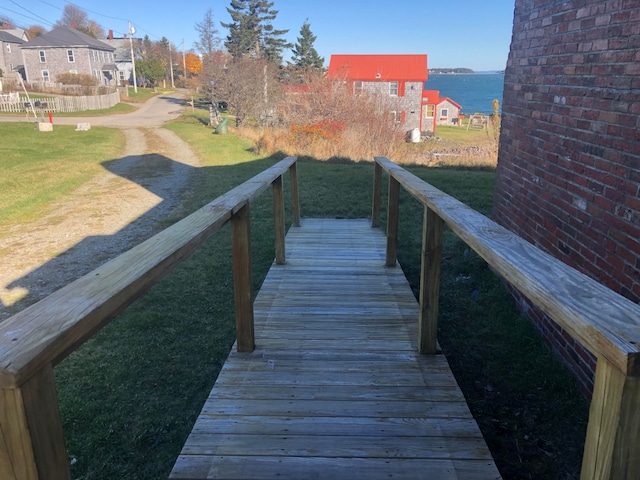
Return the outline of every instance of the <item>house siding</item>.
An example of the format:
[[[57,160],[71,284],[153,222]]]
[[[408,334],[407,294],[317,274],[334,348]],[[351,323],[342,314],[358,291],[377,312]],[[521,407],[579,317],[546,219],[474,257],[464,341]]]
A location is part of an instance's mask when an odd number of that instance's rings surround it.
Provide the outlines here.
[[[640,120],[640,2],[636,0],[613,1],[575,0],[550,1],[516,0],[512,44],[506,71],[501,136],[493,217],[507,228],[564,262],[635,302],[640,302]],[[575,374],[585,392],[591,392],[593,385],[594,358],[562,329],[516,294],[521,307],[528,313],[548,344]]]
[[[19,65],[23,65],[23,58],[20,43],[9,42],[0,40],[0,67],[3,71],[5,76],[7,76],[8,72],[15,71]],[[7,44],[10,48],[10,52],[7,51]]]
[[[34,47],[32,48],[23,48],[23,52],[27,81],[32,82],[42,80],[42,70],[48,70],[50,74],[50,80],[55,81],[57,75],[75,70],[79,74],[86,74],[93,75],[95,70],[100,71],[105,63],[113,63],[113,53],[84,47],[66,47],[62,48],[40,47]],[[74,62],[69,62],[67,51],[72,49],[74,56]],[[40,62],[40,51],[45,51],[46,63]],[[98,60],[94,61],[92,55],[92,51],[96,51],[98,55]],[[105,60],[101,60],[104,54]]]
[[[460,112],[459,107],[447,100],[445,100],[437,106],[436,125],[454,125],[453,119],[458,119]],[[446,115],[443,114],[443,110],[447,109]]]
[[[407,130],[420,127],[420,111],[422,82],[399,82],[398,89],[399,95],[396,96],[390,95],[390,86],[391,82],[365,82],[362,82],[362,92],[370,94],[389,101],[389,110],[404,113],[404,120],[403,127]],[[400,95],[404,91],[404,95]]]

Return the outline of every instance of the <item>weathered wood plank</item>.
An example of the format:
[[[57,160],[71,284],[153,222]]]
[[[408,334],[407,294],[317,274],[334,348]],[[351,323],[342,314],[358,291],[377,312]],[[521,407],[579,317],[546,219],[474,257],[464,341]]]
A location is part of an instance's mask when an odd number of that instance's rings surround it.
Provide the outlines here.
[[[541,250],[457,200],[432,186],[383,157],[376,157],[376,162],[416,198],[431,209],[464,241],[501,275],[597,357],[603,356],[625,374],[640,377],[640,306],[634,303]]]
[[[291,229],[287,235],[287,265],[273,265],[254,303],[256,349],[252,353],[231,352],[173,470],[171,478],[414,478],[500,478],[497,470],[443,355],[421,356],[416,349],[419,307],[400,268],[385,268],[385,236],[366,221],[303,220],[301,228]]]
[[[352,480],[388,480],[391,471],[393,478],[451,480],[497,480],[501,478],[493,462],[473,460],[411,459],[378,458],[374,459],[352,458],[288,457],[262,457],[248,458],[244,456],[180,456],[170,479],[216,479],[223,478],[233,480],[281,480],[285,478],[294,478],[298,480],[316,479],[321,480],[347,479]]]

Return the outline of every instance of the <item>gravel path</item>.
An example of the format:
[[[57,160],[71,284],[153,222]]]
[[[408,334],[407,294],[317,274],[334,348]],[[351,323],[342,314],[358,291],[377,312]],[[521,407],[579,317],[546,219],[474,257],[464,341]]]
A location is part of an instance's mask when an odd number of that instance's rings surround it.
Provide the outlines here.
[[[187,144],[171,131],[157,127],[165,121],[178,115],[177,98],[173,96],[166,100],[158,99],[142,108],[138,118],[135,113],[106,119],[65,119],[64,123],[89,122],[93,125],[101,123],[121,127],[126,137],[126,147],[121,158],[105,164],[105,171],[58,202],[39,220],[10,228],[0,234],[0,262],[0,321],[87,273],[154,234],[158,220],[167,216],[178,203],[199,164],[199,160]],[[150,115],[149,110],[158,110]]]

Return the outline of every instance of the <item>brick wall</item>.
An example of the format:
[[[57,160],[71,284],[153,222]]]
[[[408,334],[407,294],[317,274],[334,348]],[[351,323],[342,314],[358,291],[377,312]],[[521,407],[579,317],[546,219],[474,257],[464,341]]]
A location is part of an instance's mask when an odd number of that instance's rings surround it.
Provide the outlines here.
[[[633,301],[640,302],[640,0],[575,0],[571,1],[516,0],[512,44],[506,71],[497,185],[494,203],[494,219],[539,247]],[[528,312],[548,343],[567,363],[577,376],[586,391],[592,388],[593,358],[556,325],[519,298],[522,308]]]

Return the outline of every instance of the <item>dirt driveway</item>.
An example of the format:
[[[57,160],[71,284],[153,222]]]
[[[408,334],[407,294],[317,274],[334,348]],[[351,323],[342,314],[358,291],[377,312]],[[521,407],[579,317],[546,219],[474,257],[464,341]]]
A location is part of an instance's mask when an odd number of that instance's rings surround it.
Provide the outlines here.
[[[166,216],[175,208],[199,164],[199,160],[188,145],[170,130],[159,128],[163,123],[178,116],[183,108],[180,93],[152,98],[134,113],[92,118],[54,118],[54,124],[75,124],[88,121],[92,126],[105,126],[122,129],[126,137],[126,146],[121,158],[108,163],[104,172],[53,205],[42,218],[0,232],[0,321],[6,318],[92,270],[155,233],[157,221]]]

